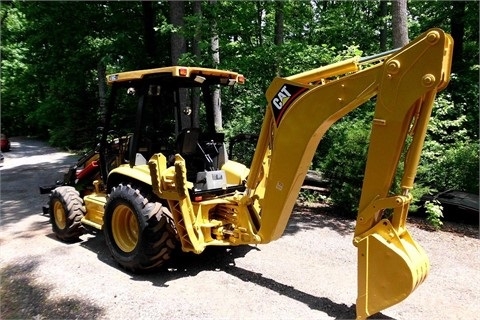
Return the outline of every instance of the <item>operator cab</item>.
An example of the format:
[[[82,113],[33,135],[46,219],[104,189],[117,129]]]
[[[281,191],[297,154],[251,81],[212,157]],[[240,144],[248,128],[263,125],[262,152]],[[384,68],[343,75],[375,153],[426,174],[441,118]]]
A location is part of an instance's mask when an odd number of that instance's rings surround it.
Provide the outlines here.
[[[185,160],[187,168],[187,180],[193,183],[194,187],[190,192],[194,195],[208,193],[223,193],[244,188],[242,183],[236,179],[229,179],[229,174],[222,169],[228,159],[224,138],[224,134],[215,131],[213,96],[214,90],[219,86],[231,86],[244,82],[243,76],[233,72],[213,69],[178,67],[161,68],[120,73],[106,77],[112,88],[111,97],[107,108],[105,132],[114,129],[121,136],[126,136],[123,154],[118,156],[120,160],[114,165],[128,164],[132,167],[146,164],[152,155],[160,152],[168,159],[168,165],[174,165],[174,154],[180,154]],[[105,166],[101,169],[104,179],[113,167]],[[108,154],[108,143],[103,139],[103,154]],[[113,163],[107,159],[101,163]]]

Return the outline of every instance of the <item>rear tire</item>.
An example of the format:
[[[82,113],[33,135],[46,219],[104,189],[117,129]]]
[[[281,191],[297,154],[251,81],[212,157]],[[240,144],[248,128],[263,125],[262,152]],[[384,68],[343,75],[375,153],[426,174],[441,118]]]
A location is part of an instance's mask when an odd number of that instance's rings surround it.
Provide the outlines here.
[[[81,219],[85,216],[85,209],[83,201],[78,192],[75,188],[68,186],[64,186],[55,188],[52,192],[49,203],[49,209],[50,221],[52,225],[52,229],[57,238],[65,242],[74,242],[79,240],[79,236],[83,234],[85,231],[81,223]]]
[[[120,184],[112,189],[105,207],[104,222],[104,234],[107,245],[113,257],[121,266],[130,271],[137,273],[159,269],[169,259],[176,246],[176,233],[170,212],[158,202],[150,202],[136,189],[129,185]]]

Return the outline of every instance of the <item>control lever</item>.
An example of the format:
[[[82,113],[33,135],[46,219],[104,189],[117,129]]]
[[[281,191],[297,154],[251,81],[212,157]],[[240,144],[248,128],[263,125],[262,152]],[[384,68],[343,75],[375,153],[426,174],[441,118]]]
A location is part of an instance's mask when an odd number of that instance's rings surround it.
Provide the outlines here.
[[[201,146],[199,142],[197,142],[197,145],[206,160],[208,167],[209,170],[211,171],[215,170],[214,166],[213,161],[209,154],[207,154]]]

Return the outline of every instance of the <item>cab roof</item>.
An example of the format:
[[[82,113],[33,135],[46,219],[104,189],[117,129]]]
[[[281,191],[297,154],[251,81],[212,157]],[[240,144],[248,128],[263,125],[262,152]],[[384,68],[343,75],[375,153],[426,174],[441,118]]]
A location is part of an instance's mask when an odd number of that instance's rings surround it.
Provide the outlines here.
[[[107,84],[111,85],[115,83],[128,85],[137,82],[148,79],[160,79],[163,81],[182,81],[184,78],[186,83],[196,82],[198,86],[206,80],[210,83],[214,84],[233,85],[237,83],[242,84],[244,83],[244,76],[236,72],[231,71],[207,68],[195,67],[172,66],[167,67],[130,71],[107,75]]]

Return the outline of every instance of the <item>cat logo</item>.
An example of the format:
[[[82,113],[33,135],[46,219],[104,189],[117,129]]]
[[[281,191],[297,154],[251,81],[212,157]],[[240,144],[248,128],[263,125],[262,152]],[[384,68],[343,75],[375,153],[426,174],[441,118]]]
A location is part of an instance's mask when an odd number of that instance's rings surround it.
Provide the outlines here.
[[[272,108],[276,124],[278,125],[285,112],[293,102],[296,99],[303,93],[308,90],[308,88],[302,87],[297,86],[289,84],[284,84],[280,89],[271,101]]]
[[[284,85],[280,90],[272,101],[272,103],[279,111],[283,106],[285,104],[291,96],[291,94],[287,89],[286,85]]]

